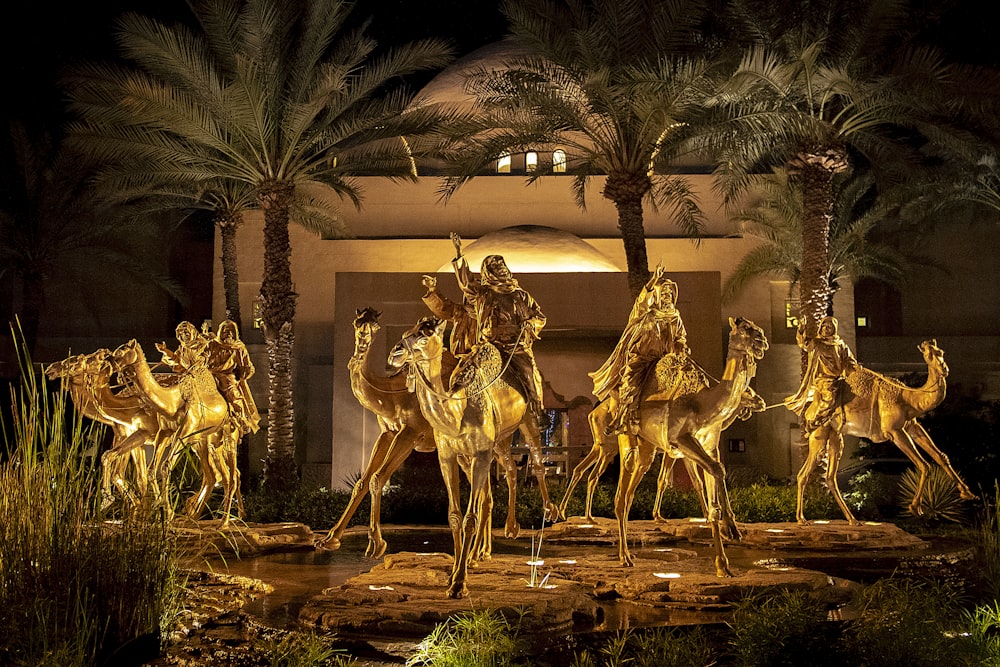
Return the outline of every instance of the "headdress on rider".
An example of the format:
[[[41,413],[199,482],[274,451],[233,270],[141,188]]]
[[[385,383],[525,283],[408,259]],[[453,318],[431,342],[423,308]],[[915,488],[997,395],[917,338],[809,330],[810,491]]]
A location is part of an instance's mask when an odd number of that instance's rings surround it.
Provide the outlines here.
[[[482,262],[480,272],[480,279],[481,283],[499,291],[512,291],[518,287],[517,281],[512,277],[503,257],[500,255],[487,255]]]

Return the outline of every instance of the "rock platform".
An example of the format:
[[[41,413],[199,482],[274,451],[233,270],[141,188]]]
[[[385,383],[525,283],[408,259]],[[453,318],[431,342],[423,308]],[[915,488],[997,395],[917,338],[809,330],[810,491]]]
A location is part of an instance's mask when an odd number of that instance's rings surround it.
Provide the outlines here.
[[[627,569],[619,564],[616,553],[617,523],[611,519],[588,521],[578,517],[545,528],[537,561],[523,555],[498,554],[469,570],[467,598],[456,600],[445,597],[453,561],[449,554],[404,552],[387,555],[382,563],[336,587],[329,588],[305,603],[298,616],[302,626],[349,636],[423,637],[449,617],[474,610],[492,609],[520,622],[522,633],[562,633],[602,627],[606,607],[622,601],[651,609],[720,612],[749,592],[785,589],[804,590],[834,608],[848,600],[853,584],[818,571],[788,566],[731,565],[736,577],[717,578],[711,551],[711,528],[700,520],[630,521],[628,534],[636,566]],[[928,544],[890,524],[848,525],[844,520],[817,524],[740,524],[744,547],[780,553],[791,550],[832,551],[855,554],[864,551],[918,551]],[[606,545],[604,550],[574,548]],[[740,548],[728,545],[730,555]]]

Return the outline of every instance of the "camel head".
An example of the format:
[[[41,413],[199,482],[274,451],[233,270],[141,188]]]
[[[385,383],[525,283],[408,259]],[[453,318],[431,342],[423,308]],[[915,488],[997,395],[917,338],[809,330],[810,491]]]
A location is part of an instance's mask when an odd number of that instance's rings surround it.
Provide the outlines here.
[[[762,397],[752,388],[748,386],[741,396],[738,412],[738,418],[744,421],[748,420],[755,412],[762,412],[766,410],[766,403]]]
[[[74,369],[80,355],[74,355],[63,360],[51,363],[43,369],[47,377],[52,380],[75,375]]]
[[[380,328],[379,319],[381,312],[369,307],[361,309],[356,309],[356,316],[353,322],[355,333],[355,357],[359,357],[366,354],[375,335]]]
[[[403,334],[400,341],[396,344],[390,352],[387,363],[390,368],[399,369],[408,363],[433,358],[442,354],[444,346],[443,339],[444,331],[447,321],[432,317],[424,317],[415,326]]]
[[[947,377],[949,373],[948,367],[944,360],[944,351],[937,346],[936,339],[930,339],[922,342],[917,346],[929,368],[936,366],[938,367],[942,376]]]
[[[110,360],[118,369],[134,365],[145,359],[144,355],[141,348],[135,339],[131,339],[114,350],[110,355]]]
[[[730,351],[744,352],[754,359],[759,360],[763,358],[765,352],[768,348],[769,344],[762,329],[751,321],[741,317],[733,318],[729,319],[731,329],[729,339],[729,347]]]
[[[365,331],[369,332],[369,337],[373,336],[380,328],[379,319],[382,313],[370,307],[366,307],[362,309],[356,309],[356,316],[353,322],[354,327],[356,332]]]

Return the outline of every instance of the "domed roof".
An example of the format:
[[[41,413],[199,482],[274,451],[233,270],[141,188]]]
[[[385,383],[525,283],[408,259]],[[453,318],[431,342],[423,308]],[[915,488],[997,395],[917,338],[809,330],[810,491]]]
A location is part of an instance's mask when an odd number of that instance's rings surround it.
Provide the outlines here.
[[[462,251],[472,270],[478,272],[482,260],[489,255],[501,255],[513,274],[524,273],[605,272],[622,271],[604,255],[574,234],[550,227],[534,225],[520,225],[505,228],[489,233],[463,247]],[[439,272],[452,272],[451,262],[440,267]]]
[[[439,103],[463,106],[472,106],[474,97],[465,92],[465,80],[470,73],[480,70],[503,70],[505,61],[525,53],[524,49],[515,44],[511,39],[506,39],[484,46],[458,59],[433,78],[415,97],[411,105],[415,107],[427,104]]]

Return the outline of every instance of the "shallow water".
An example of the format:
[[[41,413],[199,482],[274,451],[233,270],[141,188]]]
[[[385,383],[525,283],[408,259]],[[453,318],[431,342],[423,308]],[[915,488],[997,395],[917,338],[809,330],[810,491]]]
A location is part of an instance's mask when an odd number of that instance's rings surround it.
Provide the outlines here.
[[[368,533],[356,529],[343,535],[341,548],[335,551],[311,550],[273,554],[240,560],[213,561],[208,564],[214,571],[255,578],[273,586],[273,592],[256,599],[243,608],[244,612],[273,627],[294,629],[300,609],[312,597],[370,569],[382,561],[364,558]],[[906,575],[960,576],[960,564],[968,555],[961,545],[941,542],[932,544],[928,550],[872,553],[836,552],[783,552],[747,548],[736,544],[727,546],[727,554],[735,568],[792,566],[820,571],[845,582],[869,583],[897,572]],[[726,620],[722,613],[656,608],[623,600],[603,602],[604,620],[594,631],[611,631],[639,627],[717,623]],[[396,527],[383,530],[390,552],[451,552],[452,543],[449,531],[442,527]],[[545,557],[584,557],[588,554],[606,556],[613,546],[588,546],[545,543],[543,550]],[[530,536],[514,540],[494,537],[493,553],[530,556],[532,546]],[[712,555],[710,547],[684,546],[689,549]]]

